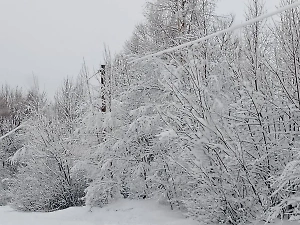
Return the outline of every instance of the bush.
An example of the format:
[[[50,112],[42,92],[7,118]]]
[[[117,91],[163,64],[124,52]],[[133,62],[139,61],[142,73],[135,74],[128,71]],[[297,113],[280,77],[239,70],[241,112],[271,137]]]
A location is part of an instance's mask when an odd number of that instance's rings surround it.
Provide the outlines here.
[[[44,159],[40,159],[38,163],[33,164],[33,162],[29,163],[26,167],[21,168],[11,188],[12,198],[12,206],[16,209],[24,211],[50,211],[59,210],[75,206],[81,206],[85,203],[82,199],[84,196],[84,190],[87,184],[84,179],[80,179],[77,177],[81,174],[75,174],[72,178],[67,165],[63,166],[58,164],[56,160]]]

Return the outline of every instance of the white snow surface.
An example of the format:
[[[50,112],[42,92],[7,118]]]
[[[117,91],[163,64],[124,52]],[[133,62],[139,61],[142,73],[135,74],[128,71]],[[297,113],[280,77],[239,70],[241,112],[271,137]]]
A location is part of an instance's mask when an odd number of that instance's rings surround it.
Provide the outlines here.
[[[31,213],[25,212],[18,212],[7,206],[0,207],[0,225],[199,225],[199,223],[190,219],[186,219],[180,212],[171,210],[168,206],[159,205],[155,200],[121,200],[102,208],[80,207],[76,207],[54,212],[46,213],[35,212]]]

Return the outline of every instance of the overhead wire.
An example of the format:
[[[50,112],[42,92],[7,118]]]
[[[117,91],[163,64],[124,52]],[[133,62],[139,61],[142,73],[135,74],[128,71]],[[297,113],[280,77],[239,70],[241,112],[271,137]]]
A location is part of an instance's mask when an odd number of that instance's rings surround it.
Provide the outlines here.
[[[235,30],[254,23],[260,21],[278,14],[285,11],[296,7],[300,5],[300,1],[298,1],[293,3],[286,6],[280,8],[272,12],[259,16],[240,24],[232,26],[228,28],[222,30],[203,37],[177,46],[173,47],[154,53],[143,56],[129,61],[130,64],[159,56],[163,54],[168,53],[197,44],[204,41],[217,36],[221,35],[225,33],[234,31]]]

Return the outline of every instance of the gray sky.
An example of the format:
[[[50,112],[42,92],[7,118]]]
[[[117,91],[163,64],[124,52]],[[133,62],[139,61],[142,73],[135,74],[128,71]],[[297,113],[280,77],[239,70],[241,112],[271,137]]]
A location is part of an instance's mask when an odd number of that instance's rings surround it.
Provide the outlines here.
[[[236,22],[239,22],[244,21],[244,13],[247,6],[249,2],[248,0],[218,0],[218,7],[217,12],[222,13],[232,13],[236,15]],[[267,11],[270,12],[276,9],[276,6],[278,6],[280,1],[281,0],[264,0]]]
[[[136,24],[143,20],[143,8],[147,0],[0,0],[0,85],[7,84],[24,88],[30,87],[33,82],[33,74],[38,77],[41,88],[43,88],[52,96],[61,83],[64,77],[68,76],[70,77],[75,76],[79,73],[84,58],[90,70],[97,69],[102,59],[104,43],[109,46],[110,50],[115,53],[121,50],[124,43],[130,36]],[[219,0],[219,5],[218,12],[237,14],[237,19],[242,20],[244,7],[247,0]],[[273,10],[275,4],[280,0],[266,0],[267,4],[269,10]]]
[[[75,76],[79,73],[84,58],[90,69],[96,68],[101,63],[104,43],[111,49],[112,53],[119,51],[122,47],[126,39],[130,37],[134,27],[138,23],[143,19],[143,10],[146,0],[0,0],[0,85],[7,83],[11,85],[16,85],[27,88],[31,86],[33,81],[33,74],[38,77],[41,87],[52,95],[65,76]]]

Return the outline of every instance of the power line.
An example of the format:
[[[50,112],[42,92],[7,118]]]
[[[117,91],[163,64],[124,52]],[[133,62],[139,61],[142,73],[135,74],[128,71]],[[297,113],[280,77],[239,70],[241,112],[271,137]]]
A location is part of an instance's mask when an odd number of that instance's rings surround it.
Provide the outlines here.
[[[267,18],[296,7],[300,5],[300,0],[296,2],[278,9],[276,11],[268,13],[247,21],[241,24],[229,27],[230,28],[225,29],[195,40],[170,48],[151,54],[135,59],[129,62],[130,63],[138,62],[147,59],[159,56],[163,54],[178,50],[187,47],[194,45],[209,39],[220,35],[225,33],[230,32],[243,27],[254,23]]]
[[[26,126],[26,122],[22,124],[10,131],[4,135],[0,137],[0,141],[7,137],[7,136],[11,135],[17,131],[18,130]]]

